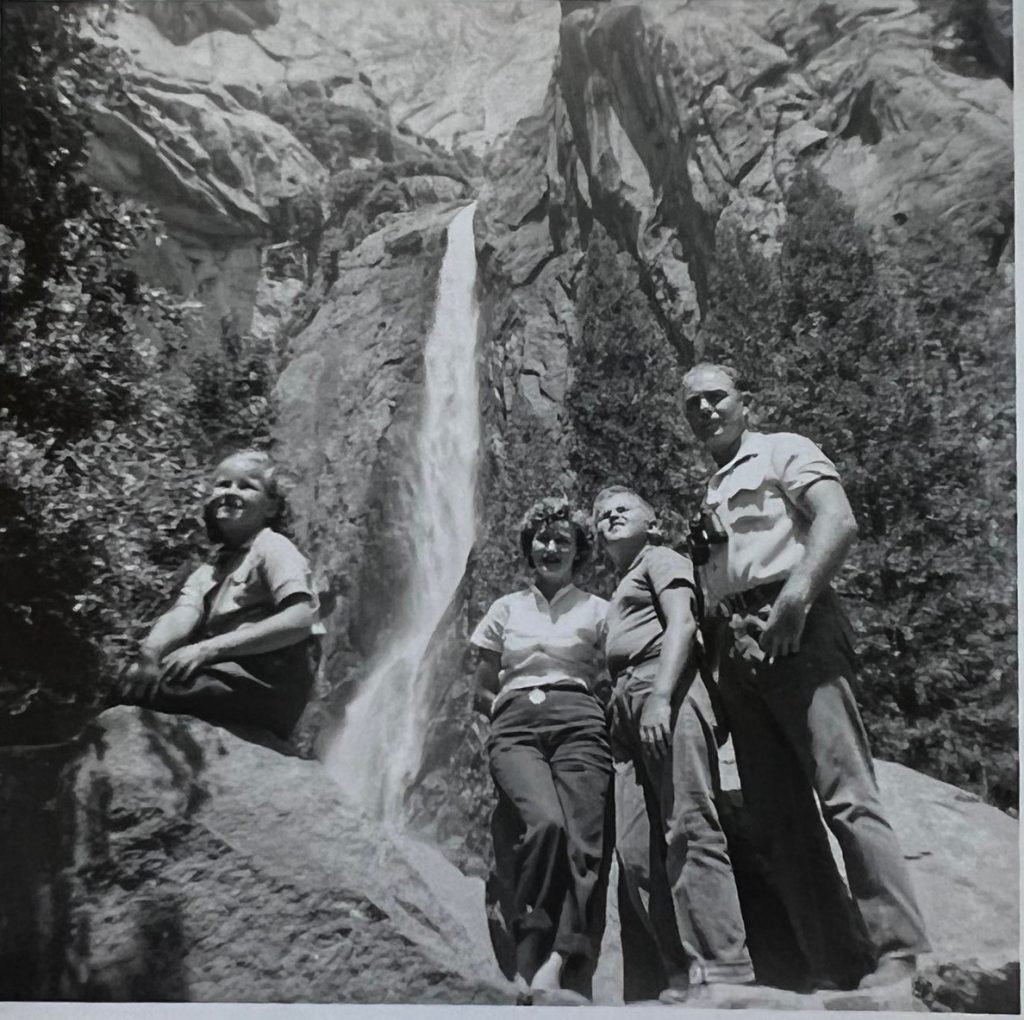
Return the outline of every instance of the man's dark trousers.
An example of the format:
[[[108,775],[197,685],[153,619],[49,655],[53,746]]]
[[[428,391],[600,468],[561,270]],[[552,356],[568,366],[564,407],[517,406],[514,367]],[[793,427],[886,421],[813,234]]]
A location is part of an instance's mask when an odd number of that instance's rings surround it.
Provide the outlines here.
[[[929,947],[902,853],[880,803],[867,736],[848,681],[854,676],[854,656],[847,622],[832,590],[825,592],[809,611],[799,652],[770,662],[759,655],[755,644],[771,609],[769,602],[734,614],[723,632],[719,670],[719,688],[735,750],[745,805],[751,810],[770,861],[770,868],[802,949],[812,966],[836,935],[822,909],[831,871],[809,851],[821,844],[807,828],[819,824],[817,813],[806,810],[812,789],[817,795],[823,817],[839,843],[851,892],[857,904],[877,961],[882,955],[916,955]]]

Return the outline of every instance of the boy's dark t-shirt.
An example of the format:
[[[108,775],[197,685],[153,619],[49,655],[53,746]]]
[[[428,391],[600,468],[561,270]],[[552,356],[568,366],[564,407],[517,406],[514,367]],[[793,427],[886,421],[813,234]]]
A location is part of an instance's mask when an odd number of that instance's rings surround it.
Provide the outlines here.
[[[626,571],[611,598],[607,618],[606,655],[609,671],[614,678],[628,668],[659,659],[665,624],[657,601],[662,592],[673,586],[685,586],[694,593],[693,606],[696,613],[696,583],[691,560],[667,547],[646,544]]]

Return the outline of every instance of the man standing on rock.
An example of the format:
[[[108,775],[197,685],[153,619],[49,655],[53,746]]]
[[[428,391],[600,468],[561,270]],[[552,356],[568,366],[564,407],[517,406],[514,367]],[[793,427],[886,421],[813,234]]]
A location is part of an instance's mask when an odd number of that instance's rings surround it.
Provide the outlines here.
[[[812,441],[792,433],[760,434],[747,427],[747,399],[732,368],[700,363],[686,374],[683,384],[686,418],[697,439],[709,450],[718,468],[709,481],[703,524],[706,562],[701,572],[709,610],[718,602],[727,623],[718,642],[720,691],[733,740],[744,798],[769,849],[770,865],[801,948],[813,960],[829,921],[821,917],[813,869],[806,868],[807,815],[801,808],[808,785],[816,792],[824,818],[840,845],[849,884],[875,952],[874,970],[861,979],[860,988],[881,987],[912,977],[917,955],[930,949],[904,860],[881,804],[867,738],[851,689],[854,663],[849,626],[830,584],[856,536],[856,522],[835,467]]]

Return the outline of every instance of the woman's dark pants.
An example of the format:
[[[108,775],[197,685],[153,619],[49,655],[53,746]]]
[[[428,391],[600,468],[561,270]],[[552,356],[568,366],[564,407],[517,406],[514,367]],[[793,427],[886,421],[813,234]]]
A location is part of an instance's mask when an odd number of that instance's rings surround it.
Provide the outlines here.
[[[593,934],[603,928],[595,913],[604,909],[604,897],[600,895],[602,867],[606,860],[605,815],[612,770],[604,710],[592,695],[582,690],[551,688],[543,690],[544,700],[535,704],[529,691],[509,695],[492,722],[488,746],[491,773],[500,792],[518,814],[522,834],[515,855],[513,935],[516,941],[517,971],[529,982],[553,950],[569,958],[595,959],[600,949]]]

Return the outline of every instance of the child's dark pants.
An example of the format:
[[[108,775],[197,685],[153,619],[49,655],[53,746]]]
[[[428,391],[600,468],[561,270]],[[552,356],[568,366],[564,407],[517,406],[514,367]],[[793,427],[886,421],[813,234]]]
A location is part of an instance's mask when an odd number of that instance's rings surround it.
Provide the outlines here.
[[[583,689],[551,688],[533,691],[511,693],[493,720],[487,746],[493,779],[520,817],[523,832],[516,854],[514,937],[517,945],[517,971],[529,982],[552,950],[569,957],[595,958],[599,950],[591,933],[601,928],[593,912],[603,907],[603,897],[598,894],[602,863],[610,847],[605,846],[605,813],[612,768],[604,711],[597,699]]]
[[[209,665],[189,679],[185,686],[171,686],[161,683],[153,694],[142,702],[145,707],[164,712],[191,715],[215,724],[244,724],[263,728],[286,740],[303,712],[309,696],[315,674],[315,639],[304,642],[274,651]]]

